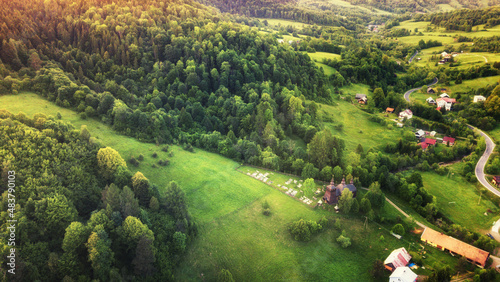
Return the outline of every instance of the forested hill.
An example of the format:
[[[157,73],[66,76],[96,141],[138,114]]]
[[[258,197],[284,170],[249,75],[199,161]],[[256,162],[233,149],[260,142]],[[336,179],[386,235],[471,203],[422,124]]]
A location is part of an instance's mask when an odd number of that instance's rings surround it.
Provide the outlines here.
[[[5,239],[0,242],[2,272],[5,278],[6,265],[11,248],[15,248],[15,281],[89,281],[93,279],[102,281],[150,278],[154,281],[172,281],[172,271],[189,242],[193,238],[195,229],[187,211],[184,194],[174,181],[161,192],[140,172],[132,175],[119,153],[111,148],[98,146],[85,127],[75,131],[72,126],[52,117],[36,113],[32,119],[21,113],[14,115],[5,111],[0,111],[0,164],[1,217],[0,236]],[[6,238],[11,238],[8,219],[17,220],[15,231],[15,245],[8,244]]]
[[[374,7],[383,10],[398,13],[413,12],[427,12],[431,13],[439,10],[439,4],[447,4],[450,8],[459,9],[464,8],[477,9],[500,4],[500,1],[496,0],[490,0],[486,2],[481,0],[458,0],[456,1],[444,0],[385,0],[381,1],[377,0],[346,0],[349,2],[357,5],[361,4]]]
[[[472,31],[472,28],[477,25],[485,25],[484,28],[489,28],[500,24],[500,7],[491,7],[479,10],[472,10],[466,9],[444,13],[431,14],[427,15],[417,15],[414,19],[420,21],[422,20],[429,21],[433,24],[443,27],[450,31],[453,30]]]

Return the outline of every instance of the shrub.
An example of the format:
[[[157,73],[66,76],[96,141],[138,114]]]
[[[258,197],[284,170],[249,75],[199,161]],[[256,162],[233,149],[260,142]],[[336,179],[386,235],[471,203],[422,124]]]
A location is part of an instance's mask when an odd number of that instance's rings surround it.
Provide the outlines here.
[[[185,150],[189,152],[194,152],[194,149],[191,144],[187,143],[183,148]]]
[[[169,146],[167,145],[161,148],[163,149],[160,149],[164,152],[168,152],[169,148]]]
[[[140,162],[133,156],[131,156],[129,160],[129,163],[134,166],[136,167],[139,166]]]
[[[157,158],[158,156],[157,152],[154,152],[152,155],[153,158]]]
[[[345,231],[342,231],[342,234],[335,240],[344,248],[346,248],[350,246],[351,244],[351,240],[348,236],[347,238]]]
[[[263,215],[268,216],[272,215],[271,214],[271,212],[269,208],[265,209],[267,208],[263,209]]]
[[[167,159],[163,160],[159,160],[158,163],[158,164],[162,166],[166,166],[169,165],[170,161]]]
[[[303,220],[305,219],[301,219],[298,221],[294,222],[290,224],[289,229],[290,232],[293,238],[298,241],[308,241],[311,239],[311,235],[313,235],[319,232],[322,228],[323,227],[316,222],[311,220],[307,221]]]
[[[139,162],[140,161],[143,161],[144,159],[144,157],[141,153],[138,157]]]
[[[399,235],[403,235],[405,234],[405,230],[403,226],[404,225],[397,223],[399,224],[394,225],[392,229],[391,228],[391,232],[392,232]]]

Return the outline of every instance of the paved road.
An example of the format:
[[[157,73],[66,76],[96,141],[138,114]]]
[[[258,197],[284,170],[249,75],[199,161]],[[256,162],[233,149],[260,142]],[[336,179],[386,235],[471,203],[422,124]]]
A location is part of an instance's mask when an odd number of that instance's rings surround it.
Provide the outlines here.
[[[485,151],[479,160],[475,168],[475,174],[480,183],[491,192],[496,195],[500,197],[500,191],[494,187],[486,180],[484,170],[486,164],[490,156],[494,152],[495,144],[491,138],[486,134],[482,131],[468,124],[468,127],[480,133],[485,139],[486,143],[486,147]]]
[[[423,87],[415,88],[411,89],[407,91],[404,95],[405,100],[408,102],[410,102],[410,94],[418,90],[419,90],[425,86],[422,86]],[[429,87],[436,84],[438,82],[438,78],[436,77],[433,82],[427,85],[426,86]]]
[[[409,60],[409,62],[410,64],[418,53],[418,49]]]

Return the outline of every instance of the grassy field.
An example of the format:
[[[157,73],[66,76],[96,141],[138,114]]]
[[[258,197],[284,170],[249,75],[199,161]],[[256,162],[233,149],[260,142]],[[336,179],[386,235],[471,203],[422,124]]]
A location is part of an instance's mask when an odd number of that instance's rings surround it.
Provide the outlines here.
[[[336,136],[337,136],[344,140],[348,151],[353,151],[360,143],[362,146],[366,152],[369,148],[390,142],[395,142],[401,135],[402,137],[404,129],[395,127],[393,124],[388,124],[391,126],[383,126],[378,123],[374,122],[368,120],[369,113],[364,112],[354,105],[344,101],[339,101],[336,106],[322,105],[320,109],[324,114],[333,119],[334,122],[325,123],[327,128]],[[338,130],[337,124],[343,124],[342,130]]]
[[[87,125],[90,132],[104,144],[116,148],[124,158],[142,153],[145,157],[138,168],[130,167],[134,171],[139,170],[161,189],[174,179],[186,193],[190,211],[198,224],[199,234],[189,248],[175,275],[177,281],[214,280],[218,271],[223,268],[229,269],[237,281],[267,281],[282,280],[305,281],[318,280],[341,281],[369,281],[369,270],[375,259],[384,259],[392,249],[406,245],[415,238],[406,238],[400,241],[391,236],[385,227],[370,222],[366,231],[363,227],[363,221],[356,217],[342,216],[342,227],[352,239],[352,246],[345,250],[334,241],[341,231],[332,228],[324,231],[313,238],[311,242],[303,243],[292,240],[287,230],[288,223],[297,219],[318,220],[323,216],[339,218],[339,215],[320,209],[313,209],[273,188],[236,170],[239,164],[218,155],[197,150],[193,154],[183,150],[176,146],[169,146],[173,156],[169,157],[171,164],[167,167],[152,168],[152,164],[157,161],[150,156],[156,151],[161,159],[167,158],[167,154],[154,144],[143,143],[131,138],[117,134],[110,128],[95,120],[81,120],[75,112],[57,106],[32,93],[24,93],[19,95],[0,96],[0,107],[15,113],[21,111],[29,115],[40,112],[53,115],[58,112],[62,114],[62,120],[71,122],[78,128],[82,125]],[[429,264],[453,263],[453,258],[437,251],[435,260],[429,260]],[[262,204],[265,200],[270,203],[272,215],[268,217],[262,215]],[[394,217],[397,213],[394,208],[388,207],[384,211],[388,217]],[[385,237],[384,241],[378,240],[381,235]]]
[[[329,76],[335,73],[336,71],[335,69],[327,65],[321,63],[315,62],[315,63],[318,67],[322,68],[325,74],[325,75]]]
[[[263,18],[256,18],[262,22],[267,20],[268,26],[273,27],[282,27],[291,26],[297,29],[301,29],[305,27],[312,27],[312,25],[304,23],[294,21],[290,20],[279,19]]]
[[[489,230],[493,222],[499,219],[500,215],[498,207],[493,203],[484,197],[479,201],[480,193],[477,185],[468,183],[456,172],[455,175],[441,176],[433,172],[425,172],[420,174],[422,175],[424,186],[437,200],[437,205],[440,211],[454,222],[472,229],[476,231],[482,231]],[[489,208],[494,214],[483,215]]]
[[[496,141],[494,142],[500,142],[500,126],[497,126],[495,129],[488,132],[488,135]]]
[[[324,60],[322,59],[334,59],[341,60],[341,55],[332,53],[324,52],[318,52],[312,53],[302,52],[305,53],[313,60],[320,63]]]

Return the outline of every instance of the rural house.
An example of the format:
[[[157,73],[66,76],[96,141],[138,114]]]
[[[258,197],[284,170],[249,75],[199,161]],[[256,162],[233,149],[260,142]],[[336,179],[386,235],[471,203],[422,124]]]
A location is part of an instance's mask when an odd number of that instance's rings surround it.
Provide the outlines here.
[[[449,95],[446,93],[444,93],[439,96],[442,98],[449,98]]]
[[[333,177],[329,185],[328,186],[327,185],[325,194],[323,198],[327,203],[331,205],[334,204],[338,203],[338,201],[344,189],[348,189],[352,192],[353,196],[354,199],[356,196],[357,188],[353,185],[353,181],[352,178],[350,184],[346,184],[344,177],[342,180],[341,184],[340,184],[336,186],[334,183]]]
[[[410,109],[406,109],[406,110],[399,113],[399,118],[404,118],[411,119],[413,116],[413,114],[411,110]]]
[[[486,99],[484,96],[480,95],[475,95],[474,98],[473,102],[475,103],[483,101],[487,100]]]
[[[355,99],[359,101],[357,102],[361,104],[366,104],[367,102],[367,95],[363,94],[356,94]]]
[[[386,110],[386,113],[393,113],[395,109],[393,108],[388,107]]]
[[[447,136],[443,137],[443,144],[450,144],[448,145],[453,146],[455,141],[455,138],[449,137],[445,137]]]
[[[441,98],[437,99],[437,110],[441,110],[441,108],[445,108],[447,110],[445,111],[450,111],[452,106],[452,105],[456,103],[456,99],[452,98]]]
[[[425,132],[422,130],[420,129],[416,131],[415,134],[416,138],[419,139],[424,136],[425,136]]]
[[[405,266],[406,267],[397,267],[395,271],[391,274],[389,278],[389,282],[416,282],[418,277],[418,275],[413,272],[410,268]]]
[[[391,271],[395,270],[399,267],[403,267],[407,265],[411,259],[411,256],[404,247],[400,248],[392,251],[390,255],[388,256],[384,262],[384,264],[385,268]]]
[[[433,88],[429,87],[428,86],[427,93],[430,94],[435,94],[436,92]]]
[[[426,99],[426,102],[430,104],[436,104],[435,100],[431,97],[430,97]]]
[[[457,239],[436,231],[429,228],[425,228],[423,234],[422,232],[421,240],[440,250],[447,251],[454,255],[460,255],[466,258],[470,262],[475,264],[483,268],[485,265],[490,255],[489,252],[485,251],[461,241]]]
[[[494,184],[498,187],[500,187],[500,176],[493,176],[493,181],[492,179],[493,184]]]
[[[435,145],[437,140],[435,139],[425,138],[425,140],[419,144],[423,150],[426,150],[429,146],[433,145],[431,146]]]

